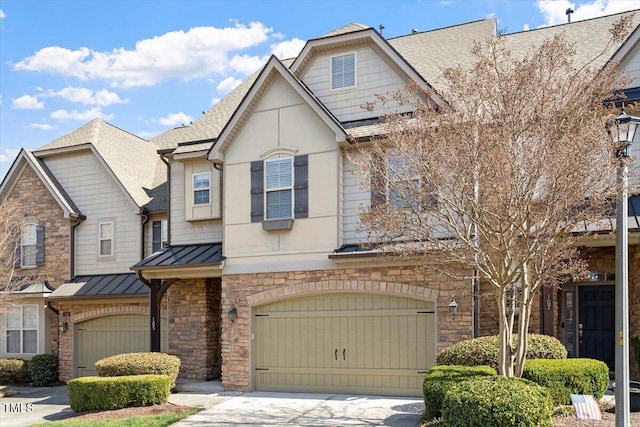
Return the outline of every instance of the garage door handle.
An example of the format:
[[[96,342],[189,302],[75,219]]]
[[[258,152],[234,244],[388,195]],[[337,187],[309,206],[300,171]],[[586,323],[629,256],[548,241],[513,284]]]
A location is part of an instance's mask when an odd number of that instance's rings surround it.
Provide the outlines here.
[[[335,349],[335,354],[334,352],[335,356],[335,360],[339,360],[337,359],[338,357],[338,349]]]
[[[346,360],[346,349],[343,349],[343,360]]]

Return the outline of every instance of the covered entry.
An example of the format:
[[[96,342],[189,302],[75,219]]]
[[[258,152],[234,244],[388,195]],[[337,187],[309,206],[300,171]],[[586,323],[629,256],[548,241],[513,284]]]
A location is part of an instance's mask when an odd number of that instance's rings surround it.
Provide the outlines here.
[[[134,352],[149,352],[149,317],[142,315],[113,315],[95,318],[76,324],[75,332],[76,340],[76,376],[83,376],[98,375],[94,365],[97,360],[116,354]],[[167,352],[167,320],[162,318],[162,351]]]
[[[282,301],[258,307],[254,310],[255,382],[257,390],[377,394],[382,395],[421,395],[421,386],[425,371],[435,363],[436,349],[436,333],[434,303],[406,298],[382,295],[335,294]]]

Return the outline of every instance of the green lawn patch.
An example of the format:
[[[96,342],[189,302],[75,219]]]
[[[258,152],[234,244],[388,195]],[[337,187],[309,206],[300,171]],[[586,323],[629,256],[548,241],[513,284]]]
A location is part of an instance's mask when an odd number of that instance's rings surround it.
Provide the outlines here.
[[[72,427],[163,427],[168,426],[200,411],[201,410],[196,408],[189,410],[165,414],[145,416],[140,416],[124,418],[102,419],[89,418],[81,419],[70,418],[62,420],[40,424],[37,426],[49,426],[53,427],[57,426]]]

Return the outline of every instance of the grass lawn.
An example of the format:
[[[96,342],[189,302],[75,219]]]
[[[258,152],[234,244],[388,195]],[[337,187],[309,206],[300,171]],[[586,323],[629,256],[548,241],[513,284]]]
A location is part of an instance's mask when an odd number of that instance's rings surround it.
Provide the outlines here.
[[[201,409],[191,409],[184,411],[164,414],[144,416],[138,416],[122,418],[112,418],[106,419],[86,418],[76,419],[72,418],[40,424],[37,426],[43,426],[88,427],[161,427],[168,426],[180,420],[196,413]]]

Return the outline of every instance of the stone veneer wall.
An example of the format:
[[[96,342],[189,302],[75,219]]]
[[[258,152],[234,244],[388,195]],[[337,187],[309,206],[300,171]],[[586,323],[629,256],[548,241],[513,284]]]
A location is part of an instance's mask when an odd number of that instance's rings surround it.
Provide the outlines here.
[[[635,246],[630,249],[629,260],[630,260],[629,273],[629,323],[630,335],[640,334],[640,246]],[[630,361],[630,378],[640,381],[640,361],[636,360],[635,356],[631,350]]]
[[[220,353],[220,321],[221,317],[220,306],[221,291],[219,278],[215,279],[198,279],[178,281],[171,286],[165,298],[169,297],[169,353],[177,355],[182,361],[179,378],[191,380],[207,380],[220,377],[221,358]]]
[[[80,304],[69,301],[60,301],[56,305],[59,309],[60,346],[59,357],[59,377],[61,381],[68,381],[74,377],[74,356],[75,348],[74,335],[74,324],[93,318],[111,315],[132,314],[149,315],[149,305],[147,301],[143,302],[117,303],[111,302],[103,304]],[[68,332],[62,332],[62,322],[68,322]],[[166,311],[163,306],[162,317],[166,316]],[[65,312],[69,312],[69,316],[64,315]]]
[[[24,222],[42,223],[45,227],[45,261],[43,266],[26,269],[18,269],[15,274],[24,277],[32,277],[37,280],[47,280],[52,286],[57,288],[60,284],[69,279],[69,242],[70,224],[69,220],[64,218],[63,211],[32,168],[27,166],[18,179],[8,198],[9,201],[15,201],[19,206],[24,216]],[[57,317],[51,310],[45,310],[50,320],[50,339],[51,353],[58,354],[58,340]]]
[[[480,336],[497,335],[499,332],[499,319],[497,301],[497,290],[491,285],[483,281],[480,286]],[[533,307],[531,313],[529,328],[529,333],[541,333],[540,298],[540,296],[535,296],[533,303]],[[557,310],[557,302],[554,309]]]
[[[226,390],[249,390],[251,371],[249,354],[250,350],[250,319],[251,307],[265,304],[281,299],[301,297],[321,293],[349,292],[378,293],[428,300],[436,302],[437,316],[437,345],[440,350],[454,343],[472,336],[471,281],[457,281],[424,268],[400,266],[392,267],[348,268],[333,270],[300,271],[252,274],[226,275],[222,277],[222,380]],[[454,294],[458,305],[458,316],[453,320],[448,314],[448,306]],[[238,314],[236,322],[232,325],[226,314],[233,306],[237,308]]]

